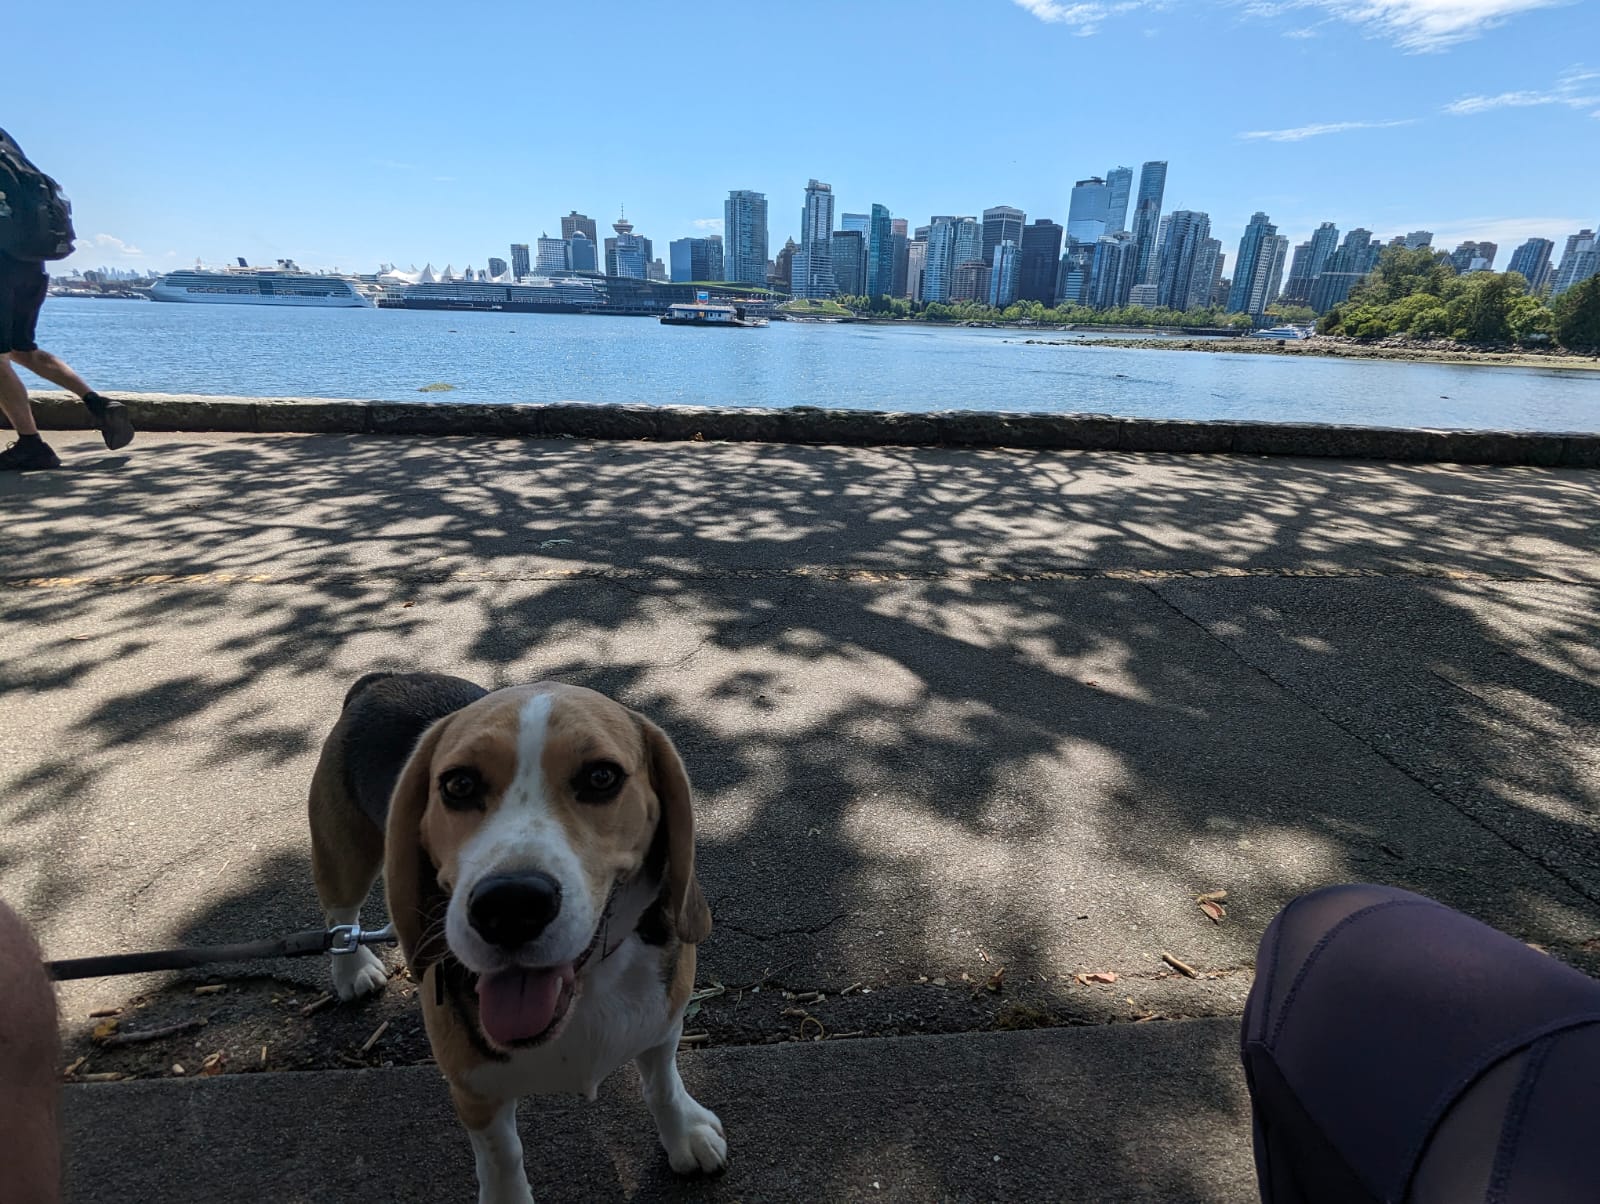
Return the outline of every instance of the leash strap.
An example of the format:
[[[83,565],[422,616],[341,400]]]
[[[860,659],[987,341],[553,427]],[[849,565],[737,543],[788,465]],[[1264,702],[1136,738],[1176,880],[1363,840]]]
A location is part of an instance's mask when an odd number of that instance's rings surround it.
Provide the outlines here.
[[[237,944],[188,947],[129,954],[109,955],[52,961],[45,964],[46,973],[54,981],[117,976],[155,971],[188,969],[212,964],[299,957],[325,953],[348,954],[365,945],[396,942],[392,926],[369,930],[350,924],[295,933],[285,937]]]

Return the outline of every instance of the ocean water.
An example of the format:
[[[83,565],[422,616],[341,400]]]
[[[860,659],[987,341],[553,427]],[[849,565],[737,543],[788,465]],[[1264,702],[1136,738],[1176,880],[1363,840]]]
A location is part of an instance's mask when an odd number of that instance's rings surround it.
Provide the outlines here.
[[[1222,418],[1475,429],[1600,432],[1600,372],[1188,352],[1100,347],[1056,332],[1036,337],[1071,340],[1068,346],[1025,345],[1028,334],[1010,330],[775,322],[767,329],[714,331],[667,327],[647,318],[172,304],[50,298],[40,318],[39,343],[72,363],[98,390],[487,402],[563,400],[765,407],[794,405],[893,410],[989,409],[1197,419]],[[434,382],[455,386],[449,393],[418,392]]]

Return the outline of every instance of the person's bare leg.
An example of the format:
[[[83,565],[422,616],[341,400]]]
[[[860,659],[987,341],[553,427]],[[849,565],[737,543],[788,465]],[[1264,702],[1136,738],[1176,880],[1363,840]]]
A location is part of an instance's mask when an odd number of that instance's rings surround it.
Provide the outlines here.
[[[60,1154],[57,1115],[59,1045],[56,1001],[37,947],[25,925],[4,903],[0,903],[0,982],[4,989],[4,1004],[0,1008],[0,1200],[58,1204],[61,1198]]]
[[[46,380],[73,393],[81,399],[92,391],[89,385],[64,361],[45,350],[36,348],[30,351],[12,351],[11,356],[13,361]]]
[[[0,354],[0,409],[20,437],[39,433],[33,416],[26,389],[12,367],[8,355]]]

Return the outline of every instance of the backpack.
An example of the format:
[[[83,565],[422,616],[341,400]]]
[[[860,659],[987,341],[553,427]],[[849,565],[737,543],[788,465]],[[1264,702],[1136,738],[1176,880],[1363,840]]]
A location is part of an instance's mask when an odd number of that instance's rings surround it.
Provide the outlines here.
[[[71,205],[54,180],[36,168],[7,133],[0,128],[0,252],[14,259],[29,261],[60,260],[71,254],[74,248],[75,233],[71,218]]]

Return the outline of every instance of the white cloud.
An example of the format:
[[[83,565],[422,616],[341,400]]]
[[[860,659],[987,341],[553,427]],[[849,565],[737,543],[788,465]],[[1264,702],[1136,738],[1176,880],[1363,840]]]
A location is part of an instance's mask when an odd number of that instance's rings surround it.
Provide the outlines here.
[[[94,235],[88,242],[96,248],[129,257],[137,257],[145,254],[142,250],[113,235],[102,233]]]
[[[1243,132],[1236,136],[1242,139],[1281,142],[1298,142],[1308,138],[1353,130],[1390,128],[1414,124],[1416,119],[1401,119],[1382,121],[1354,121],[1310,124],[1286,129]]]
[[[1559,105],[1578,110],[1587,109],[1600,104],[1600,72],[1576,66],[1562,73],[1550,89],[1510,91],[1492,95],[1477,95],[1464,97],[1443,107],[1443,113],[1459,116],[1473,115],[1497,109]]]
[[[1433,52],[1475,38],[1514,17],[1533,10],[1565,5],[1570,0],[1299,0],[1303,5],[1320,8],[1367,31],[1371,35],[1392,40],[1399,48],[1411,53]]]
[[[1080,36],[1091,36],[1096,32],[1100,23],[1108,17],[1149,7],[1162,7],[1162,0],[1088,0],[1068,3],[1061,0],[1013,0],[1017,5],[1044,22],[1069,26]]]
[[[1320,32],[1314,27],[1303,27],[1286,31],[1283,36],[1286,38],[1300,40],[1317,38],[1321,36]]]
[[[712,233],[722,233],[724,228],[724,218],[701,218],[692,220],[693,227],[697,230]]]

